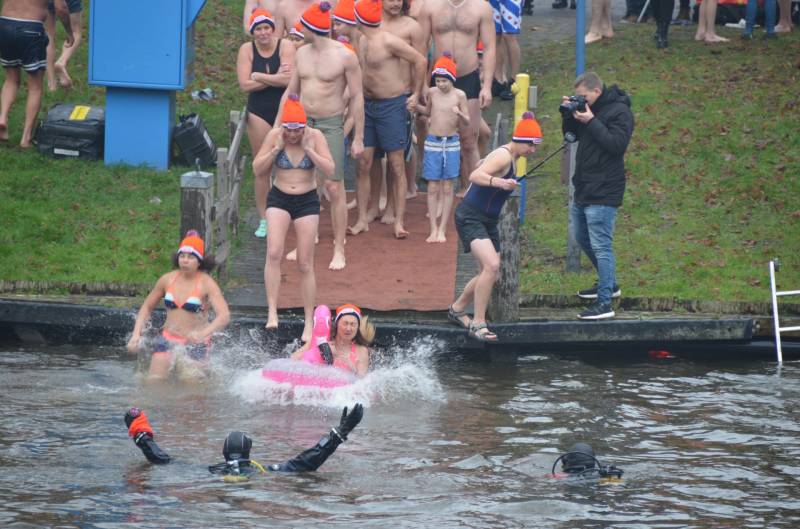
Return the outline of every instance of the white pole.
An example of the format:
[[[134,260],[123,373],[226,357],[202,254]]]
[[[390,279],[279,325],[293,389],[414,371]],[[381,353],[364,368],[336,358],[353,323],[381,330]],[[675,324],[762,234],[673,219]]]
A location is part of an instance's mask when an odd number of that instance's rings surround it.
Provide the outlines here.
[[[771,294],[773,309],[773,317],[776,347],[777,360],[778,364],[782,364],[782,350],[781,345],[779,317],[776,291],[775,270],[775,264],[773,260],[770,260],[769,265]]]

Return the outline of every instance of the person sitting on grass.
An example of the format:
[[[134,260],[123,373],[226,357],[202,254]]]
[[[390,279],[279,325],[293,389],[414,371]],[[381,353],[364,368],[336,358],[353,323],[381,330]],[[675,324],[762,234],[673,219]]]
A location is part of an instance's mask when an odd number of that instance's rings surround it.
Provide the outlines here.
[[[459,126],[468,128],[470,120],[465,92],[454,87],[456,76],[456,65],[449,52],[445,52],[436,62],[432,74],[436,86],[429,89],[426,105],[417,104],[416,111],[431,118],[425,143],[423,177],[428,181],[427,198],[428,212],[431,230],[426,242],[446,242],[445,230],[453,203],[454,183],[460,174],[460,144],[458,132]]]
[[[149,373],[150,378],[165,378],[176,365],[181,365],[186,372],[181,374],[192,376],[203,372],[208,361],[212,335],[226,326],[230,319],[228,306],[217,283],[208,273],[216,266],[213,257],[205,255],[203,240],[195,230],[189,230],[172,259],[175,270],[161,276],[139,310],[131,337],[126,346],[131,353],[140,350],[142,334],[152,312],[162,299],[167,311],[165,324],[152,349]],[[217,314],[214,319],[209,321],[208,306]]]

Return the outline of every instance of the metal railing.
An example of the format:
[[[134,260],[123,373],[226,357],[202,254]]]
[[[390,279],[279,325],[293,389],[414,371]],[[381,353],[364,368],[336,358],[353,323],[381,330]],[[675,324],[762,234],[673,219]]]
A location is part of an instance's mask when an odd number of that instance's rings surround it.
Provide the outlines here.
[[[782,364],[783,359],[781,341],[781,332],[800,331],[800,326],[793,326],[781,327],[780,322],[778,304],[778,297],[796,295],[800,295],[800,290],[784,291],[778,291],[777,288],[775,273],[780,268],[780,262],[776,259],[769,262],[770,283],[775,337],[777,360],[779,364]]]

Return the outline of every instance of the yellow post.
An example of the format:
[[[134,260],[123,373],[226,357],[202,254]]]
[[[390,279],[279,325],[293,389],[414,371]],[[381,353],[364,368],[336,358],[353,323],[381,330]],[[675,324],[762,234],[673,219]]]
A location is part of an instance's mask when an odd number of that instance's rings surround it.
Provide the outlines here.
[[[511,91],[515,94],[514,105],[514,123],[512,130],[516,127],[525,112],[529,111],[529,103],[528,99],[530,82],[530,78],[528,74],[520,73],[516,75],[515,83],[511,86]],[[517,160],[516,171],[518,177],[525,175],[527,168],[527,162],[526,158],[522,157]]]

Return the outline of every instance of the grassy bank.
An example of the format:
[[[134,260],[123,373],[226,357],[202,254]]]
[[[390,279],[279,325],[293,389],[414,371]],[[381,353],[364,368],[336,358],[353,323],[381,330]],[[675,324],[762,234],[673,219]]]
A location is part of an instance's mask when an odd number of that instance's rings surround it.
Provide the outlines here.
[[[627,153],[628,186],[623,207],[619,210],[615,242],[618,278],[626,296],[676,297],[686,299],[767,301],[769,297],[768,260],[778,256],[784,265],[781,275],[785,289],[800,287],[800,95],[797,90],[800,72],[796,66],[799,32],[767,42],[733,40],[725,45],[709,46],[692,41],[693,28],[671,28],[671,47],[665,52],[656,50],[651,39],[653,24],[621,26],[616,38],[587,47],[586,69],[596,70],[608,84],[620,84],[632,97],[637,129]],[[557,160],[544,167],[528,202],[522,288],[524,292],[563,294],[591,285],[595,277],[585,256],[582,274],[564,274],[567,190],[559,181]],[[542,119],[547,142],[543,153],[558,145],[560,133],[559,98],[570,90],[574,71],[574,57],[565,46],[548,46],[523,62],[543,91],[537,116]]]
[[[787,288],[800,288],[800,126],[797,57],[786,50],[798,50],[800,32],[769,42],[734,42],[716,47],[698,44],[691,40],[691,28],[672,28],[672,45],[667,52],[656,51],[650,39],[653,25],[620,26],[617,38],[588,47],[587,67],[598,71],[609,83],[618,83],[632,94],[637,126],[628,154],[629,186],[618,220],[616,245],[619,279],[626,295],[697,299],[763,301],[767,299],[766,260],[779,256],[785,265],[781,275]],[[179,175],[188,169],[177,167],[165,172],[71,160],[56,160],[17,148],[26,94],[22,91],[11,117],[11,143],[0,146],[0,279],[133,283],[150,284],[169,267],[168,256],[178,239]],[[235,81],[235,54],[244,37],[240,28],[241,0],[218,0],[201,12],[196,32],[195,82],[177,97],[178,113],[200,112],[217,144],[226,144],[228,111],[243,107],[245,99]],[[565,274],[566,190],[559,180],[557,162],[552,161],[531,181],[523,253],[522,290],[527,293],[570,293],[593,282],[593,273]],[[558,144],[560,126],[557,108],[559,97],[570,90],[574,67],[570,46],[552,45],[526,52],[523,65],[542,89],[538,114],[547,135],[543,155]],[[63,101],[103,105],[104,90],[86,85],[86,44],[70,65],[76,88],[45,95],[44,108]],[[218,96],[212,103],[191,101],[190,90],[211,87]],[[243,208],[253,204],[250,180],[244,183]]]

